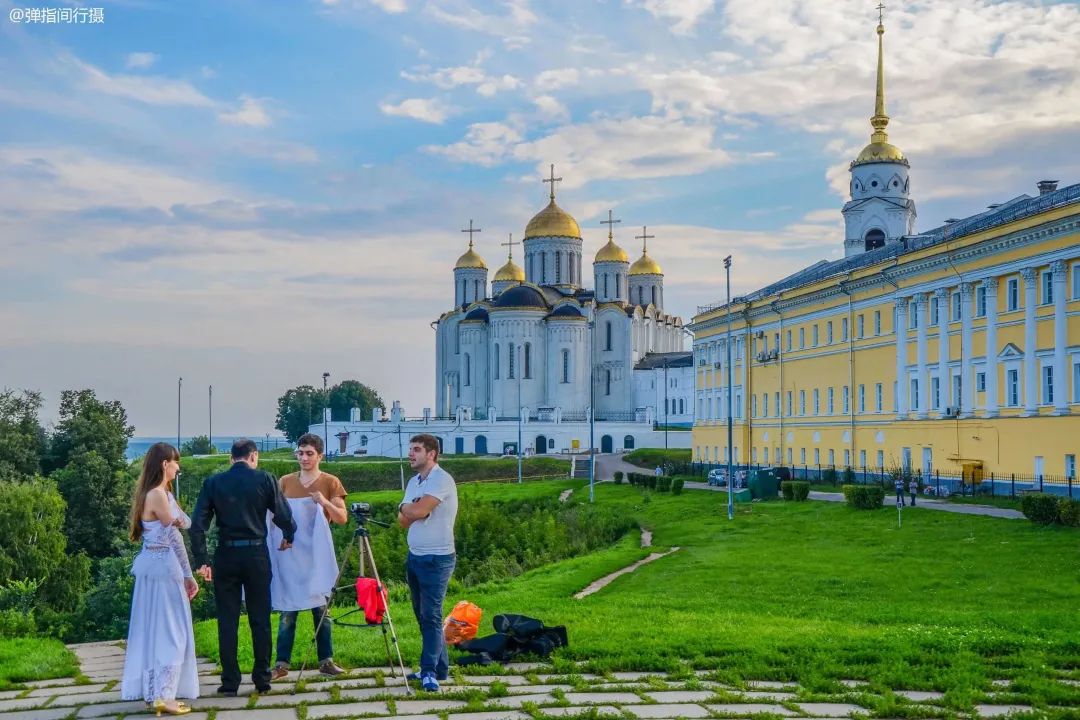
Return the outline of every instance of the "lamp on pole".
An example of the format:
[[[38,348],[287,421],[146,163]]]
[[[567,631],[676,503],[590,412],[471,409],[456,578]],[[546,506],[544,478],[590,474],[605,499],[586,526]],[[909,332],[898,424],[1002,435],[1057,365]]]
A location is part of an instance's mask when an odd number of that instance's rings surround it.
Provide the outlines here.
[[[322,374],[323,384],[323,405],[322,412],[324,420],[324,453],[328,451],[328,427],[327,408],[329,407],[327,383],[330,376],[330,372],[325,372]]]
[[[208,437],[210,448],[209,452],[213,454],[212,427],[212,392],[213,390],[212,385],[209,385],[208,390],[209,429],[209,433]]]
[[[176,448],[179,453],[181,446],[180,435],[181,437],[181,399],[182,377],[178,377],[177,405],[177,443]],[[181,496],[179,474],[176,479],[176,494],[178,501]]]
[[[732,382],[731,321],[730,270],[732,259],[730,255],[725,257],[723,261],[726,274],[726,302],[727,322],[726,353],[727,375],[727,396],[726,400],[727,412],[727,474],[728,496],[728,519],[733,520],[734,509],[733,492],[734,479],[733,474],[733,453]]]
[[[595,372],[594,351],[595,329],[596,324],[594,307],[594,318],[589,322],[590,338],[589,348],[590,362],[590,389],[589,422],[590,444],[589,485],[589,499],[590,503],[594,501],[595,469]]]
[[[523,450],[522,427],[522,417],[523,411],[521,397],[521,377],[523,369],[520,359],[515,369],[517,384],[518,424],[518,454],[518,484],[522,483]],[[519,343],[515,349],[515,353],[520,353],[523,346]]]

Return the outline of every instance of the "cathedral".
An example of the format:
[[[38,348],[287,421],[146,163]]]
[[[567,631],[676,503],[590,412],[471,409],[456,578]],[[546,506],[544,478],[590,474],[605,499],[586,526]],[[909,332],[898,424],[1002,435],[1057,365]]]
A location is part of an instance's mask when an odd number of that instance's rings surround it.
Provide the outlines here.
[[[523,242],[524,269],[512,258],[513,242],[506,242],[509,257],[489,282],[487,264],[473,246],[471,222],[469,247],[453,267],[453,307],[436,320],[436,415],[447,418],[462,413],[466,419],[517,419],[520,406],[529,419],[583,421],[594,406],[597,420],[644,421],[649,404],[635,387],[633,370],[647,355],[683,352],[684,329],[681,319],[664,312],[664,273],[647,251],[647,230],[639,237],[643,242],[641,256],[631,264],[628,253],[615,242],[611,229],[616,221],[608,217],[608,239],[592,259],[592,290],[585,287],[583,242],[578,222],[555,202],[555,173],[552,165],[550,201],[526,226]],[[594,384],[590,400],[590,378]]]

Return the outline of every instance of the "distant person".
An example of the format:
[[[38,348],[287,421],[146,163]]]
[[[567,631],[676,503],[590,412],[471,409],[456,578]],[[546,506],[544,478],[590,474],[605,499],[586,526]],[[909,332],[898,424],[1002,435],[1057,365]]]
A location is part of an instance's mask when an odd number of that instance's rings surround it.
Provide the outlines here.
[[[340,675],[345,671],[334,662],[330,619],[327,615],[327,604],[338,576],[338,566],[329,523],[344,525],[348,519],[344,498],[347,494],[339,478],[320,470],[324,447],[322,437],[308,432],[298,439],[296,454],[301,471],[280,477],[279,485],[297,526],[292,552],[286,553],[270,553],[273,575],[271,583],[271,607],[280,612],[276,648],[276,662],[271,674],[271,682],[288,677],[299,611],[311,609],[320,673],[330,676]],[[270,527],[268,542],[272,546],[279,544],[281,533]]]
[[[897,476],[894,482],[894,486],[896,494],[896,503],[900,506],[905,506],[904,496],[905,484],[902,476]]]
[[[169,443],[157,443],[148,448],[136,487],[131,509],[130,540],[142,542],[142,548],[134,561],[131,572],[135,579],[121,688],[121,700],[142,699],[159,715],[163,712],[173,715],[188,714],[192,709],[176,698],[198,698],[199,690],[190,602],[199,592],[179,529],[191,527],[191,520],[179,507],[170,489],[178,471],[180,455]]]
[[[657,477],[661,477],[663,474],[663,469],[662,467],[658,465],[654,470],[654,476]]]
[[[917,478],[912,477],[908,484],[908,489],[910,496],[910,503],[913,508],[916,504],[916,497],[918,492],[919,484]]]
[[[273,523],[281,529],[283,538],[277,550],[284,551],[291,548],[296,528],[289,505],[284,499],[275,478],[267,472],[257,470],[259,452],[256,443],[242,437],[234,442],[231,449],[232,468],[208,478],[204,483],[197,500],[190,534],[198,571],[205,581],[214,583],[219,651],[222,673],[218,695],[236,696],[241,678],[237,655],[238,627],[242,599],[246,604],[253,649],[252,679],[257,692],[264,693],[271,689],[270,655],[271,651],[270,598],[271,566],[267,544],[267,512],[273,513]],[[205,535],[215,516],[218,529],[218,544],[212,568],[208,560]]]
[[[421,631],[422,645],[419,672],[410,674],[408,680],[419,680],[424,691],[439,691],[439,681],[445,680],[449,673],[449,660],[442,627],[443,618],[442,611],[446,590],[456,564],[454,528],[458,506],[456,486],[453,477],[438,465],[439,446],[437,438],[429,434],[420,434],[411,438],[408,453],[409,465],[417,474],[410,479],[399,507],[398,520],[401,527],[408,529],[408,551],[406,563],[406,574],[415,615]]]

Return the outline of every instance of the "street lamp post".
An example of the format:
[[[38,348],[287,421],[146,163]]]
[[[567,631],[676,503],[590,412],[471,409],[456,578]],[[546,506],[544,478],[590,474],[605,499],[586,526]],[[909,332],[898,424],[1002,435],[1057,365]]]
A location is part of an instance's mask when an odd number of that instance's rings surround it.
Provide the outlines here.
[[[727,319],[726,357],[727,369],[727,397],[726,401],[727,409],[727,474],[728,496],[728,519],[733,520],[734,511],[733,488],[734,481],[733,472],[733,452],[732,381],[731,320],[730,271],[732,259],[730,255],[724,258],[723,262],[726,273]]]
[[[328,452],[328,427],[327,408],[329,407],[327,383],[330,373],[325,371],[322,375],[324,392],[323,395],[323,405],[322,412],[324,420],[324,453]]]
[[[181,399],[182,377],[178,377],[177,405],[177,452],[179,452],[181,447]],[[179,474],[176,479],[176,494],[178,501],[181,497],[180,482]]]
[[[596,324],[594,307],[594,318],[590,321],[588,326],[590,331],[589,358],[590,373],[589,371],[590,385],[589,425],[590,441],[589,491],[589,499],[590,503],[594,502],[595,468],[595,458],[596,454],[595,443],[595,364],[594,360],[595,328]]]
[[[211,384],[208,389],[208,397],[209,425],[209,432],[208,439],[210,448],[209,451],[212,455],[213,451],[212,430],[212,393],[213,389]]]

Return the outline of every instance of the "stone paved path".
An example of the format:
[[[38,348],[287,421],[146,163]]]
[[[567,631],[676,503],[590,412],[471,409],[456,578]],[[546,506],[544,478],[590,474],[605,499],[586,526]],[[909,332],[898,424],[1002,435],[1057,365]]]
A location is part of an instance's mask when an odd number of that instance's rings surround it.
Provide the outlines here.
[[[303,687],[295,687],[295,672],[268,695],[253,694],[251,686],[241,686],[239,697],[223,698],[212,695],[218,683],[216,667],[205,661],[199,663],[203,697],[192,701],[190,720],[307,720],[393,717],[407,720],[537,720],[578,716],[609,717],[613,720],[750,717],[761,713],[796,718],[849,718],[870,716],[872,709],[852,702],[865,702],[871,692],[858,681],[842,680],[841,685],[857,690],[858,695],[837,695],[834,702],[825,702],[821,694],[810,695],[791,682],[752,681],[740,688],[714,681],[706,671],[675,679],[662,673],[620,672],[597,674],[555,675],[546,665],[518,663],[505,666],[503,675],[460,674],[459,667],[440,693],[408,692],[381,668],[355,669],[345,676],[329,680],[317,675],[305,677]],[[74,678],[28,682],[24,689],[0,693],[0,720],[81,720],[86,717],[119,720],[150,718],[142,702],[121,702],[117,686],[124,662],[121,643],[92,643],[71,646],[89,683]],[[896,702],[909,706],[906,717],[941,718],[948,715],[939,692],[895,691]],[[985,704],[976,706],[972,718],[993,718],[1033,709],[1023,705]]]

